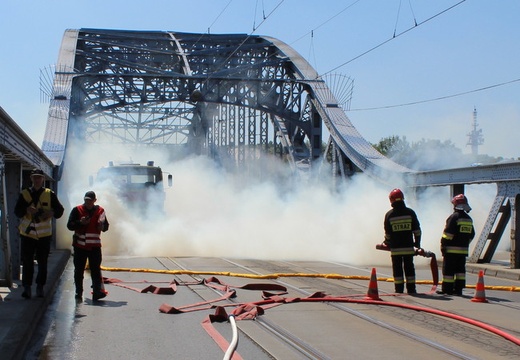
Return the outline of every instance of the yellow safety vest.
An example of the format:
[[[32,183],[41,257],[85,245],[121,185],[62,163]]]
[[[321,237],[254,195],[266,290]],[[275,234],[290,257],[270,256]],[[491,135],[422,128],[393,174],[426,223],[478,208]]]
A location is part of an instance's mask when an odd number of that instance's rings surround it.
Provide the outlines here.
[[[18,228],[21,235],[32,238],[37,239],[50,236],[52,235],[52,218],[45,220],[38,219],[29,214],[25,214],[20,223]],[[44,211],[51,210],[51,190],[45,187],[44,190],[41,194],[36,205],[36,209]],[[28,189],[22,190],[22,194],[27,203],[32,203],[32,198]]]

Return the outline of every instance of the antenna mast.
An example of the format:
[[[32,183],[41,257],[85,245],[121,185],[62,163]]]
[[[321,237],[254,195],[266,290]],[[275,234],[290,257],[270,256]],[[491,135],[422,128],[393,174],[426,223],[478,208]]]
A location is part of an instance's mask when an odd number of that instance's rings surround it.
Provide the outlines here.
[[[470,145],[472,150],[472,155],[476,157],[477,155],[478,157],[478,146],[483,144],[484,143],[484,139],[482,133],[482,129],[477,129],[478,124],[477,121],[477,113],[476,108],[474,108],[473,115],[473,120],[472,131],[468,133],[469,140],[468,141],[467,145]]]

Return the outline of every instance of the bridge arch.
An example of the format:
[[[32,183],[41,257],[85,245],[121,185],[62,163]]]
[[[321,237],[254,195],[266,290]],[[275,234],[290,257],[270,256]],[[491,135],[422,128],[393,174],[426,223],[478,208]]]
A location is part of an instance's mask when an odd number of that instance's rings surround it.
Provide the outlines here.
[[[240,34],[213,35],[158,31],[137,31],[82,29],[65,31],[60,51],[43,148],[44,152],[59,166],[63,160],[66,144],[77,139],[90,142],[118,142],[129,145],[143,144],[162,146],[184,145],[191,151],[231,159],[234,166],[238,166],[261,150],[283,156],[293,168],[314,166],[323,154],[323,124],[331,135],[327,151],[335,156],[328,157],[338,164],[333,167],[335,173],[346,174],[345,163],[351,169],[358,169],[384,179],[386,175],[380,172],[407,172],[411,171],[382,156],[357,132],[327,85],[305,59],[285,43],[271,37]]]

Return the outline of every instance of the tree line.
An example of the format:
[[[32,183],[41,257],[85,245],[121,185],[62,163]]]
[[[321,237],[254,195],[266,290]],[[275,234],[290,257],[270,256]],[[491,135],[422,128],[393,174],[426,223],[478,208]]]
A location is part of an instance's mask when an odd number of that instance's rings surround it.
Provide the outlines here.
[[[486,164],[491,164],[503,161],[504,157],[494,157],[483,154],[464,154],[461,149],[456,147],[454,143],[450,140],[440,141],[442,140],[422,139],[416,142],[410,142],[404,137],[393,135],[382,139],[376,144],[371,145],[381,153],[399,164],[415,170],[423,171],[459,167],[465,167],[473,165]]]

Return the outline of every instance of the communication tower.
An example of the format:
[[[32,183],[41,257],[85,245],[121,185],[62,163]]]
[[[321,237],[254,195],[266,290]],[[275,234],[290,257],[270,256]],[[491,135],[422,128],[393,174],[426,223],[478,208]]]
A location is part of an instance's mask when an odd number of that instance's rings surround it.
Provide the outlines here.
[[[471,145],[472,155],[476,157],[478,154],[478,146],[483,144],[484,143],[484,139],[482,133],[482,129],[477,129],[478,124],[477,121],[477,112],[475,107],[473,113],[473,118],[472,131],[468,133],[468,141],[467,145]]]

